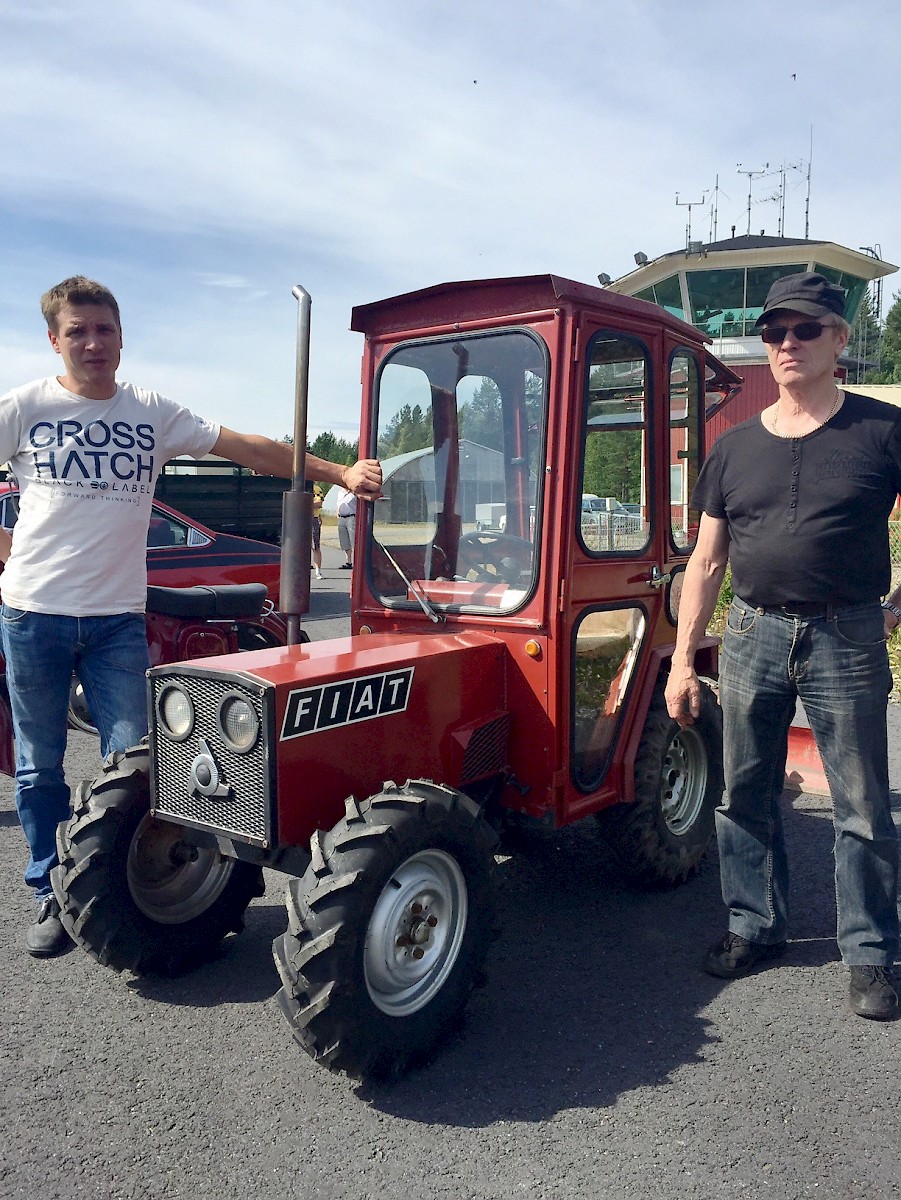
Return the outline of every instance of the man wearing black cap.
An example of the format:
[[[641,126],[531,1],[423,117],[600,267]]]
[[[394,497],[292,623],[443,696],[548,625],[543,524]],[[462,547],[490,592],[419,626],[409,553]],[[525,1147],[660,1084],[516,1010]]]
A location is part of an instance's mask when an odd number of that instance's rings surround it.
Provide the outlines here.
[[[901,488],[901,409],[838,388],[833,372],[850,334],[844,315],[844,292],[817,273],[804,272],[780,278],[771,288],[757,323],[779,393],[774,405],[719,436],[699,476],[692,502],[702,512],[697,546],[687,567],[680,605],[677,644],[667,688],[669,714],[684,728],[698,716],[701,699],[693,656],[714,609],[727,563],[731,563],[735,599],[729,611],[721,658],[720,696],[724,717],[726,792],[716,820],[723,895],[729,910],[729,931],[702,960],[705,971],[722,978],[738,978],[782,956],[787,946],[788,867],[779,802],[784,782],[788,728],[800,696],[824,763],[834,807],[838,945],[850,972],[849,1005],[859,1016],[886,1020],[898,1015],[898,986],[892,971],[899,944],[897,901],[898,848],[889,799],[886,710],[891,681],[885,642],[901,619],[901,588],[881,604],[891,580],[887,519]]]

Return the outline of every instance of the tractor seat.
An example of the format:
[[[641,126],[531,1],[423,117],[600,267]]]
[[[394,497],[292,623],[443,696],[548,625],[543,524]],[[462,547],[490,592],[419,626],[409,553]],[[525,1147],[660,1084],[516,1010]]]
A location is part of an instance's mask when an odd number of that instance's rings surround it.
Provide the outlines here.
[[[211,587],[199,586],[181,588],[147,585],[147,611],[175,617],[213,619],[255,619],[261,616],[267,597],[267,587],[261,583],[247,583]]]

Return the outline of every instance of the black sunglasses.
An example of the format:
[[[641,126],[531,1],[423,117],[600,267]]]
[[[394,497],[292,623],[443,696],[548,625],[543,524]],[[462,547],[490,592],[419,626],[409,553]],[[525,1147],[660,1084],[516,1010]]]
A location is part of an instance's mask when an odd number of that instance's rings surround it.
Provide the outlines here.
[[[760,337],[765,344],[781,345],[790,331],[798,341],[806,342],[818,339],[826,328],[834,328],[834,324],[811,320],[789,327],[782,325],[765,325],[760,332]]]

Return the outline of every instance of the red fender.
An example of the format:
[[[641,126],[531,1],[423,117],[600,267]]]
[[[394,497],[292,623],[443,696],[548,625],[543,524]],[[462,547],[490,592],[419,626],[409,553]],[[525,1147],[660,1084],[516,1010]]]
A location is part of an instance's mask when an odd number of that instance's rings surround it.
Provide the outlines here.
[[[811,730],[802,726],[793,726],[789,728],[785,786],[786,790],[829,797],[830,793],[822,761]]]

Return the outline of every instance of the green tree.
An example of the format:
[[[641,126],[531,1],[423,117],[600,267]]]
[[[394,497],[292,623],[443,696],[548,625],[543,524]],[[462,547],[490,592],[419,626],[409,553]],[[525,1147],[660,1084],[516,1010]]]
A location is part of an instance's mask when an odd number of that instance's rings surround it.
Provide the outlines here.
[[[502,408],[500,391],[497,386],[491,379],[484,377],[474,392],[471,401],[460,409],[459,416],[460,436],[479,445],[500,451],[503,447]]]
[[[858,361],[849,372],[848,383],[857,384],[866,379],[871,380],[873,370],[878,368],[880,353],[881,332],[875,309],[875,301],[873,295],[868,291],[865,295],[850,332],[847,353]]]
[[[590,372],[589,391],[592,398],[589,408],[590,425],[587,432],[583,478],[583,492],[600,496],[611,496],[621,501],[638,502],[641,495],[642,430],[617,427],[616,418],[633,416],[629,409],[636,408],[634,397],[644,395],[645,364],[643,360],[625,358],[620,343],[611,342],[609,351],[612,356],[610,361],[597,363]]]
[[[390,421],[383,435],[379,438],[378,451],[380,458],[388,458],[432,446],[433,436],[431,407],[423,408],[418,404],[413,406],[407,405],[402,406]]]
[[[901,293],[897,293],[883,325],[880,347],[880,370],[867,374],[866,381],[872,383],[901,383]]]
[[[318,457],[326,460],[346,465],[350,465],[358,459],[358,444],[339,437],[330,431],[323,431],[307,446],[308,451]]]
[[[358,444],[339,437],[330,431],[323,431],[311,442],[307,443],[307,452],[325,460],[344,465],[352,465],[358,459]],[[295,444],[293,434],[287,434],[280,438],[282,442],[291,445]],[[331,484],[323,484],[323,494],[327,494]]]

